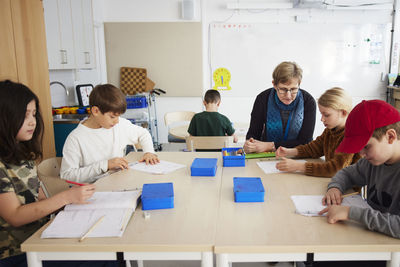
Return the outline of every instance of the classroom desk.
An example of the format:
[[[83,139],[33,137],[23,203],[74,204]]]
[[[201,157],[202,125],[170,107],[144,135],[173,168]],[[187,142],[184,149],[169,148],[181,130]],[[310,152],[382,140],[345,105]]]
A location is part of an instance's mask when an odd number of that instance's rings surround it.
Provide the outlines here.
[[[189,137],[189,133],[187,132],[189,125],[182,125],[180,126],[174,127],[169,129],[169,134],[176,138],[184,140],[188,135]],[[247,132],[249,127],[249,123],[234,123],[233,127],[234,127],[236,131],[235,133],[238,137],[238,142],[240,143],[244,143]]]
[[[328,224],[325,217],[306,217],[294,213],[294,206],[290,198],[291,195],[308,194],[312,195],[323,194],[330,179],[312,177],[299,174],[264,174],[256,164],[256,160],[247,160],[245,168],[223,168],[222,184],[220,198],[220,207],[217,222],[217,230],[214,250],[217,260],[217,267],[228,267],[230,262],[257,262],[280,261],[306,261],[307,259],[316,261],[337,260],[389,260],[388,266],[399,267],[400,261],[400,240],[367,230],[362,226],[354,222],[347,222],[332,224]],[[265,190],[265,203],[235,203],[233,193],[233,177],[261,177]]]
[[[43,227],[22,244],[22,250],[27,252],[28,263],[30,267],[41,266],[41,261],[54,259],[61,260],[85,259],[92,260],[115,260],[118,254],[120,259],[131,260],[201,260],[201,267],[213,267],[213,248],[215,239],[216,223],[218,211],[219,192],[221,183],[222,171],[221,153],[215,152],[158,152],[159,158],[183,164],[188,166],[166,175],[154,175],[129,169],[115,173],[96,182],[98,191],[104,191],[140,188],[145,183],[173,182],[175,196],[173,209],[153,210],[147,211],[150,215],[149,219],[144,219],[144,213],[139,205],[121,238],[88,238],[83,242],[79,243],[77,239],[41,239],[40,236],[45,227]],[[216,177],[190,177],[190,166],[194,157],[208,157],[219,158]],[[128,155],[129,161],[136,161],[143,153],[132,153]]]

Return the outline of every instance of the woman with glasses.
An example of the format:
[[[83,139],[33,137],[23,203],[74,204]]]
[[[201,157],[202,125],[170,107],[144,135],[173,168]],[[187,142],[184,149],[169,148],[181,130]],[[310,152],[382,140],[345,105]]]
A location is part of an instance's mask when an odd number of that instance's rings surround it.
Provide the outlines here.
[[[273,151],[280,146],[291,148],[303,144],[309,143],[312,139],[315,125],[316,111],[316,104],[314,99],[309,93],[304,90],[299,88],[302,78],[302,69],[294,62],[281,62],[275,69],[273,73],[273,87],[264,91],[258,95],[255,101],[251,115],[251,120],[244,147],[245,153],[256,153]]]

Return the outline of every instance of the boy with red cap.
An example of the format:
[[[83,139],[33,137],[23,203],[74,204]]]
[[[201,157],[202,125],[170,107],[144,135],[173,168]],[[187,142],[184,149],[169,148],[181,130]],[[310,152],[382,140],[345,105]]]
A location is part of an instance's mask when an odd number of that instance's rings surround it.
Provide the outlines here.
[[[364,225],[370,230],[376,231],[400,239],[400,114],[392,105],[380,100],[371,100],[363,101],[354,108],[349,115],[345,125],[345,135],[343,140],[336,151],[346,153],[355,153],[359,152],[362,157],[357,163],[341,170],[334,176],[328,186],[328,190],[322,202],[329,206],[320,212],[320,214],[327,212],[327,219],[329,223],[351,219]],[[363,186],[367,184],[367,202],[373,209],[365,208],[341,206],[342,194],[353,186]]]

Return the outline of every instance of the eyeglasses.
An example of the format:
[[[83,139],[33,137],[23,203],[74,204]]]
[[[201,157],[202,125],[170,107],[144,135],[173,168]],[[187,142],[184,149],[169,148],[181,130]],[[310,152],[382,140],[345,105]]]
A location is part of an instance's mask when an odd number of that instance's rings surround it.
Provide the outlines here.
[[[298,92],[299,88],[285,89],[287,88],[277,88],[277,92],[278,90],[279,94],[284,95],[286,95],[289,91],[291,95],[296,95]]]

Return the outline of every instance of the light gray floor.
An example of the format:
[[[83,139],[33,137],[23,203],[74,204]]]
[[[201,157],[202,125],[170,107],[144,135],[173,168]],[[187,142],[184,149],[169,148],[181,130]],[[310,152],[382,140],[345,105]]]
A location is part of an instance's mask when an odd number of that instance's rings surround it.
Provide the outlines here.
[[[144,267],[197,267],[201,266],[200,261],[144,261]],[[262,262],[264,263],[260,263],[233,263],[231,267],[293,267],[294,264],[289,262],[283,262],[275,264],[268,263]],[[177,151],[183,151],[186,147],[186,143],[167,143],[162,145],[162,152]],[[131,263],[132,267],[137,267],[136,262],[132,261]]]

